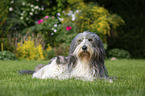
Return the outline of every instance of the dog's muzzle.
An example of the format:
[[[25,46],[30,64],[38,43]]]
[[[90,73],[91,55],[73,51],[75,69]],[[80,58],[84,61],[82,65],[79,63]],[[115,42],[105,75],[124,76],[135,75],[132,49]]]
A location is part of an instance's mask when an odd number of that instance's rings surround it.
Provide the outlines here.
[[[88,51],[88,47],[85,45],[84,44],[81,48],[81,53],[80,51],[79,57],[84,58],[90,58],[90,52]]]

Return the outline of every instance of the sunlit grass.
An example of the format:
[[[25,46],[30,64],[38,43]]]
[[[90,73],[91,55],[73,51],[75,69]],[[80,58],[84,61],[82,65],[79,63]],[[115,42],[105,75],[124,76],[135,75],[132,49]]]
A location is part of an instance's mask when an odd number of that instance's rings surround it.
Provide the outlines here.
[[[46,64],[49,62],[47,61],[30,61],[22,60],[20,61],[0,61],[0,96],[112,96],[142,96],[144,95],[145,83],[144,84],[145,78],[145,60],[118,60],[114,61],[106,60],[106,66],[108,70],[110,76],[115,76],[119,79],[118,80],[113,82],[114,83],[109,83],[108,81],[102,80],[98,80],[91,82],[84,81],[71,79],[62,81],[50,79],[46,80],[34,79],[33,80],[31,75],[20,75],[18,74],[18,70],[29,69],[34,70],[35,66],[38,64]]]

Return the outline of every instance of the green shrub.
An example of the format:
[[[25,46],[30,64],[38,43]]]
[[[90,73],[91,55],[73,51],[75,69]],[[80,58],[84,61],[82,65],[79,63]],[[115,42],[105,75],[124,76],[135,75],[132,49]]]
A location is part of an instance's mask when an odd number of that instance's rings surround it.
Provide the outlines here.
[[[0,52],[0,60],[12,60],[16,59],[16,55],[13,53],[9,51],[2,51],[4,52]]]
[[[70,44],[73,38],[77,35],[78,31],[76,30],[78,30],[75,24],[71,22],[66,22],[61,24],[58,18],[57,18],[53,16],[45,16],[45,17],[39,20],[38,20],[37,24],[34,24],[36,25],[30,27],[23,30],[23,33],[37,33],[41,34],[41,35],[45,41],[44,43],[48,43],[52,46],[55,47],[57,47],[61,44],[59,43],[64,44],[65,47],[68,47]]]
[[[24,29],[22,32],[22,33],[26,33],[25,34],[29,32],[31,34],[35,33],[39,33],[45,41],[51,45],[53,45],[56,33],[58,30],[59,25],[58,27],[59,20],[55,17],[53,16],[46,16],[43,18],[39,19],[35,25]]]
[[[65,44],[60,44],[59,46],[54,48],[56,55],[59,56],[57,55],[68,56],[69,54],[69,46],[65,46]]]
[[[103,43],[105,51],[106,49],[107,51],[108,44],[107,43]]]
[[[14,50],[14,46],[11,46],[11,45],[7,38],[0,38],[0,49],[1,47],[1,43],[3,43],[3,48],[4,50],[8,50],[13,52]],[[2,51],[2,50],[1,49],[1,51]]]
[[[108,57],[112,57],[121,58],[130,58],[130,53],[128,51],[121,49],[116,48],[114,49],[109,50],[108,55]]]
[[[62,45],[66,48],[69,47],[71,42],[73,39],[78,33],[78,29],[74,23],[70,22],[71,23],[65,23],[61,24],[58,28],[58,33],[57,31],[55,39],[56,45],[56,46],[60,46],[60,44],[64,44]]]
[[[53,49],[49,51],[46,50],[45,53],[45,59],[51,59],[56,56],[55,53],[55,51]]]

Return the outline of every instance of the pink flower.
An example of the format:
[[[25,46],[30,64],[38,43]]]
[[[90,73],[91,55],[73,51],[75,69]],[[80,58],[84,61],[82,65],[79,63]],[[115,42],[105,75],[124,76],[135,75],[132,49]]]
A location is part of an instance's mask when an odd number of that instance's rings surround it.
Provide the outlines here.
[[[54,16],[51,17],[54,18]]]
[[[46,19],[47,19],[50,17],[48,16],[43,17]]]
[[[43,23],[43,21],[45,20],[41,19],[36,23],[39,24]]]
[[[66,29],[68,31],[72,30],[71,29],[71,26],[67,26]]]

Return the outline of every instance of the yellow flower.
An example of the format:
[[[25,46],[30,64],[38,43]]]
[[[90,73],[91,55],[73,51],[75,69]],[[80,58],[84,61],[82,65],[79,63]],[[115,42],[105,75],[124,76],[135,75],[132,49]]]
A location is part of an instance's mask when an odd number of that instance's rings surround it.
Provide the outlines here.
[[[43,53],[42,45],[40,43],[37,47],[34,43],[35,42],[31,40],[31,37],[29,37],[29,38],[26,42],[25,40],[23,44],[19,42],[17,45],[17,52],[16,56],[21,59],[24,58],[28,60],[41,60],[46,58],[43,56],[44,51]]]

